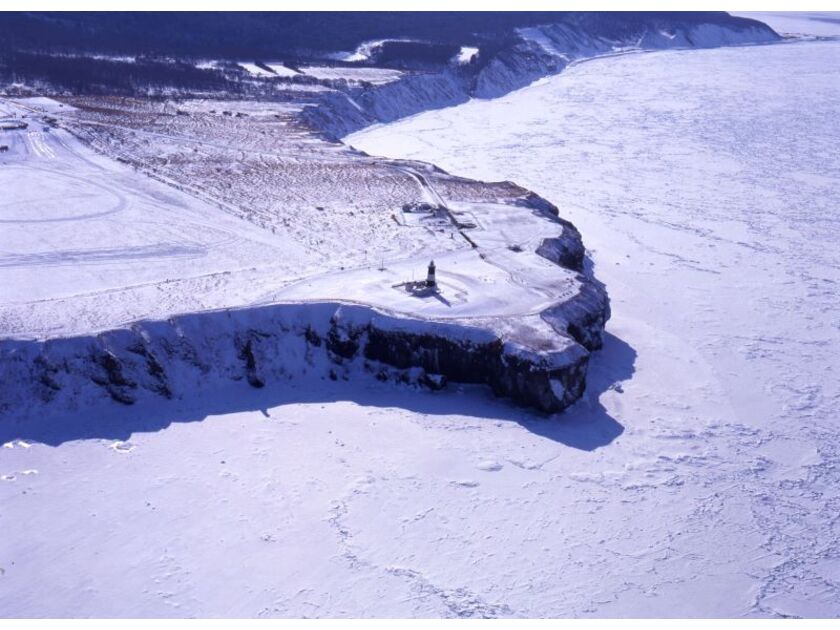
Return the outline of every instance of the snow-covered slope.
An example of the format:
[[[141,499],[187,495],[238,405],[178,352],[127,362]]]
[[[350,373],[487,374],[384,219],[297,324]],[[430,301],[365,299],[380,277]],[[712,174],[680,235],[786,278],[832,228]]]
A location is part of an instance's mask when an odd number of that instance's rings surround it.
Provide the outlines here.
[[[615,35],[596,24],[576,23],[572,21],[518,29],[515,37],[500,48],[483,52],[480,47],[475,54],[475,63],[465,65],[458,61],[443,70],[411,74],[384,86],[351,89],[327,95],[305,110],[304,116],[313,126],[335,137],[343,137],[349,133],[376,123],[393,121],[422,111],[450,106],[465,102],[471,98],[494,98],[525,86],[540,78],[560,72],[571,63],[599,56],[631,51],[677,48],[703,48],[775,42],[780,38],[774,31],[760,22],[700,23],[666,19],[657,26],[646,24]]]

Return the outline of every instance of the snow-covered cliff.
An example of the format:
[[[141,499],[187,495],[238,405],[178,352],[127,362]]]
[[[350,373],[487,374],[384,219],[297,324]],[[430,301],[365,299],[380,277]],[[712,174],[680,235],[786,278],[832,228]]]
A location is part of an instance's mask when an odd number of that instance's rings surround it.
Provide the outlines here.
[[[9,419],[0,432],[11,440],[22,421],[42,413],[74,414],[116,403],[127,405],[201,396],[231,382],[242,381],[254,387],[281,387],[291,379],[300,382],[324,379],[375,378],[439,389],[448,382],[488,385],[494,393],[549,413],[561,411],[583,395],[590,352],[601,347],[603,330],[610,313],[605,287],[584,271],[584,249],[579,232],[571,224],[557,217],[557,208],[533,193],[517,201],[523,212],[539,212],[554,235],[541,240],[535,253],[573,275],[576,288],[572,294],[558,293],[547,307],[535,312],[445,320],[392,312],[356,303],[317,300],[195,312],[159,320],[142,320],[100,332],[33,339],[0,339],[0,417]]]
[[[357,373],[439,389],[449,381],[490,385],[494,392],[549,412],[560,411],[583,394],[588,352],[568,336],[557,334],[537,319],[515,323],[521,342],[509,339],[511,330],[500,331],[488,326],[453,324],[390,316],[369,307],[336,303],[285,304],[189,314],[162,321],[144,321],[98,334],[47,340],[0,340],[0,415],[10,420],[23,419],[47,406],[54,411],[69,412],[94,409],[112,401],[127,405],[143,401],[201,396],[230,381],[244,381],[255,387],[280,386],[291,378],[350,378]],[[3,435],[11,440],[14,424],[3,424]]]

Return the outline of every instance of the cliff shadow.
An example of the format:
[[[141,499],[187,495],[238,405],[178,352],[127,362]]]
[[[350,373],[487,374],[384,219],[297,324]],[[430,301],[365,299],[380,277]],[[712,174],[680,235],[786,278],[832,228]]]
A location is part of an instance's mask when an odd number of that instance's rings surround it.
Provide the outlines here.
[[[254,389],[243,380],[214,391],[195,391],[194,395],[174,400],[146,399],[128,407],[108,401],[94,409],[58,414],[43,412],[27,418],[0,422],[0,443],[22,440],[57,446],[70,441],[88,439],[128,440],[132,434],[161,431],[173,423],[202,421],[211,416],[239,412],[262,412],[264,416],[282,414],[282,406],[297,404],[322,404],[348,400],[362,406],[403,409],[429,416],[459,415],[490,421],[516,422],[529,431],[572,448],[589,451],[608,445],[623,432],[623,426],[610,416],[598,400],[604,392],[632,376],[636,354],[630,345],[606,332],[603,350],[593,353],[589,369],[587,391],[583,399],[562,413],[549,416],[517,405],[508,399],[495,397],[487,386],[451,383],[446,391],[435,392],[395,383],[379,383],[370,375],[360,374],[349,381],[332,381],[313,376],[267,384],[264,388]]]
[[[611,416],[600,400],[602,395],[608,391],[622,392],[621,383],[632,378],[635,370],[636,351],[623,340],[605,331],[603,338],[603,348],[593,353],[590,359],[587,377],[587,388],[582,398],[563,412],[549,418],[536,418],[520,422],[524,427],[534,433],[580,450],[591,451],[609,444],[624,432],[624,426]]]

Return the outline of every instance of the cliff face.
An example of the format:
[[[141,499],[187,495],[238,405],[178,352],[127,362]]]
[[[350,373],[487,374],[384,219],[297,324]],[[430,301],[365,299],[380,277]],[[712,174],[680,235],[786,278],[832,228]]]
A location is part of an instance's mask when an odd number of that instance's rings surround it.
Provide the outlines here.
[[[658,50],[674,48],[704,48],[773,42],[780,38],[772,29],[759,22],[715,14],[689,15],[663,14],[648,16],[617,29],[615,20],[594,20],[591,15],[569,16],[562,22],[518,29],[500,45],[479,46],[477,55],[467,64],[451,64],[442,68],[429,68],[424,72],[409,74],[397,81],[383,85],[347,88],[342,92],[327,94],[303,112],[303,119],[315,128],[337,139],[371,124],[391,121],[427,110],[456,105],[472,98],[494,98],[523,87],[540,78],[558,73],[574,62],[597,56],[637,50]]]
[[[588,351],[563,335],[527,335],[538,347],[505,340],[491,327],[440,323],[391,316],[368,307],[333,303],[288,304],[186,315],[163,321],[148,321],[94,335],[50,340],[0,340],[0,413],[5,418],[22,417],[47,405],[53,410],[70,411],[90,409],[109,401],[129,405],[151,398],[168,399],[200,395],[227,381],[244,381],[257,388],[308,374],[336,379],[364,371],[378,378],[417,383],[436,390],[450,381],[489,385],[496,393],[548,412],[560,411],[583,394]]]

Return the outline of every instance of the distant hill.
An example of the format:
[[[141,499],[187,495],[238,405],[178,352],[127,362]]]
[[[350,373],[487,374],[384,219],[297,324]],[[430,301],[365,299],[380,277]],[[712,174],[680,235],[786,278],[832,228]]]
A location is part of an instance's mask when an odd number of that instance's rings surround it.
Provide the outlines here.
[[[266,69],[266,61],[283,62],[292,68],[314,62],[336,65],[375,66],[402,70],[441,73],[465,83],[454,92],[488,96],[520,87],[536,78],[557,72],[572,58],[621,46],[666,47],[721,45],[725,42],[716,38],[724,31],[728,41],[767,41],[778,37],[770,28],[756,21],[717,12],[354,12],[190,13],[186,12],[56,13],[4,13],[0,22],[0,89],[4,93],[99,94],[126,95],[219,94],[275,98],[283,87],[302,88],[318,82],[340,90],[345,86],[292,71],[279,79],[270,68],[260,77],[246,70],[247,66]],[[565,51],[562,55],[527,38],[523,33],[534,28]],[[476,51],[466,63],[453,63],[465,46]],[[300,89],[283,93],[282,98],[304,98]]]
[[[451,45],[471,45],[510,34],[515,28],[542,24],[567,22],[616,37],[644,26],[702,23],[724,24],[736,27],[756,24],[752,20],[733,17],[720,12],[308,12],[8,12],[0,22],[0,49],[5,51],[155,55],[233,59],[244,58],[281,58],[317,56],[318,52],[351,51],[364,41],[387,38],[416,38]]]

